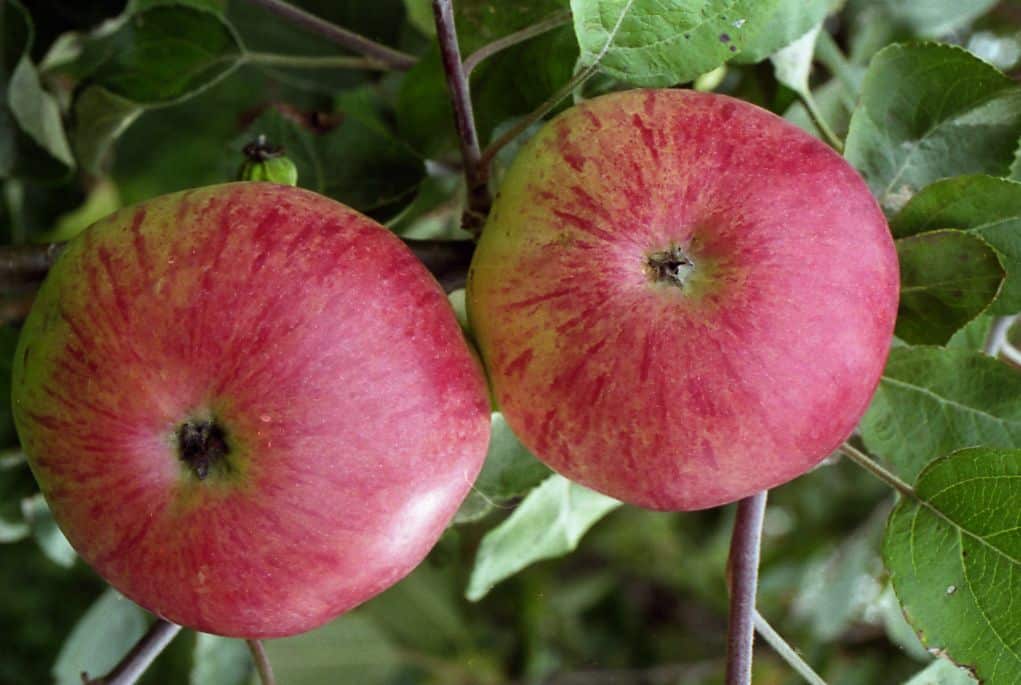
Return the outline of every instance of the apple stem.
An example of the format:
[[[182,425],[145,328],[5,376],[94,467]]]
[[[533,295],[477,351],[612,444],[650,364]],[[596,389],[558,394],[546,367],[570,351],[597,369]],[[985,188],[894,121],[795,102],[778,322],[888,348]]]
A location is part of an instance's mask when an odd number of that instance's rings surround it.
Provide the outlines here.
[[[726,675],[726,685],[751,685],[754,632],[754,620],[761,538],[767,495],[767,491],[762,491],[742,500],[738,504],[730,551],[730,602]]]
[[[481,163],[481,150],[473,113],[468,76],[460,53],[451,0],[433,0],[432,4],[442,61],[453,108],[455,126],[459,139],[467,190],[468,201],[462,220],[462,226],[478,239],[492,200],[489,195],[487,166]]]
[[[157,657],[181,630],[181,626],[174,624],[162,619],[158,619],[123,658],[106,676],[96,679],[89,679],[86,674],[82,674],[84,685],[133,685]]]
[[[249,648],[258,674],[262,685],[276,685],[276,681],[272,671],[271,665],[263,644],[261,640],[254,639],[246,641]]]
[[[366,37],[333,24],[299,8],[281,0],[248,0],[250,4],[259,6],[299,27],[319,35],[344,48],[360,54],[395,70],[406,71],[416,64],[417,59],[413,56],[376,42]]]
[[[756,630],[770,645],[802,678],[805,682],[811,685],[827,685],[826,683],[782,636],[772,627],[757,610],[754,614],[754,622]]]

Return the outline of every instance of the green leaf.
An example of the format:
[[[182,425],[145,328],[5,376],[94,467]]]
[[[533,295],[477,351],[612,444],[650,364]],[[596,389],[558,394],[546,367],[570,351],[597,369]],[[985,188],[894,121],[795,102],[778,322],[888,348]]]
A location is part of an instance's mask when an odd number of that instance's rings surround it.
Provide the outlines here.
[[[949,660],[940,658],[933,661],[929,666],[905,683],[905,685],[976,685],[977,681],[972,678],[967,671],[958,667]]]
[[[42,494],[40,493],[22,500],[21,505],[23,518],[28,525],[36,542],[45,555],[53,562],[66,568],[72,566],[77,557],[76,553],[58,527]]]
[[[535,24],[559,13],[567,12],[569,4],[568,0],[516,0],[512,2],[494,2],[490,0],[460,0],[455,3],[455,21],[458,33],[459,43],[462,53],[466,56],[483,46],[504,36]]]
[[[367,618],[371,618],[388,637],[400,645],[435,654],[458,649],[471,644],[473,636],[465,616],[460,612],[454,575],[437,569],[427,562],[419,566],[414,572],[385,592],[367,602],[362,610]]]
[[[362,685],[388,685],[400,666],[400,654],[389,638],[373,620],[360,614],[347,614],[320,628],[298,636],[267,641],[265,647],[278,681],[290,685],[321,685],[328,682],[347,682]]]
[[[980,237],[962,231],[946,229],[917,234],[896,241],[901,281],[900,301],[895,332],[898,337],[911,344],[945,344],[960,329],[984,311],[996,298],[1004,279],[1005,272],[995,251]]]
[[[778,81],[800,95],[810,97],[809,78],[813,61],[816,42],[819,33],[822,27],[821,23],[811,28],[802,36],[771,56],[775,75]]]
[[[113,589],[108,589],[96,601],[74,627],[62,646],[52,670],[57,685],[82,685],[82,671],[95,678],[106,674],[132,647],[147,629],[146,613],[139,607],[123,597]]]
[[[930,651],[939,652],[973,671],[980,681],[992,683],[1021,682],[1021,613],[1016,610],[1021,597],[1021,451],[984,448],[965,449],[931,463],[921,472],[915,485],[915,498],[904,498],[891,516],[884,543],[884,555],[896,591],[906,615]]]
[[[931,459],[961,448],[982,445],[1004,448],[1021,448],[1021,375],[1006,364],[978,352],[930,347],[905,347],[892,350],[875,396],[861,423],[861,433],[867,448],[891,464],[901,478],[911,481]]]
[[[481,543],[466,593],[468,600],[476,601],[485,596],[493,586],[536,561],[558,557],[575,549],[584,533],[601,518],[620,505],[619,501],[585,488],[558,475],[552,475],[531,492],[505,521],[485,535]]]
[[[734,61],[741,63],[752,63],[760,61],[786,46],[790,46],[811,31],[814,27],[819,26],[831,8],[832,0],[780,0],[771,16],[761,21],[757,30],[748,37],[745,45]]]
[[[145,108],[127,99],[117,95],[99,86],[88,86],[74,102],[74,110],[77,123],[73,132],[75,151],[82,166],[92,172],[97,171],[111,145],[139,116]]]
[[[253,665],[248,647],[243,640],[202,633],[197,633],[193,656],[193,663],[189,678],[189,685],[244,685],[252,674]]]
[[[66,177],[75,165],[56,99],[42,87],[37,70],[29,57],[35,36],[30,17],[21,4],[15,0],[8,0],[0,5],[0,93],[3,97],[0,101],[0,177],[17,176],[49,180]]]
[[[893,45],[880,51],[873,59],[864,80],[861,102],[853,114],[845,150],[845,156],[863,175],[885,211],[892,212],[902,208],[919,189],[938,179],[969,173],[1008,174],[1021,132],[1021,89],[1014,81],[962,49],[945,44]]]
[[[454,523],[459,524],[473,522],[486,516],[498,505],[525,494],[543,482],[551,473],[550,469],[532,455],[513,433],[500,412],[493,412],[489,447],[483,468],[470,493],[457,512]]]
[[[891,220],[890,227],[895,237],[901,238],[940,228],[954,228],[971,232],[981,237],[1000,253],[1007,275],[1002,291],[990,310],[994,314],[1010,314],[1021,310],[1021,183],[986,175],[969,175],[938,181],[924,188]]]
[[[243,55],[240,40],[219,13],[188,4],[155,4],[132,14],[126,14],[81,40],[80,53],[73,62],[61,64],[59,70],[73,73],[76,77],[88,79],[88,85],[76,99],[73,105],[76,123],[73,136],[75,150],[84,167],[94,172],[113,141],[125,131],[145,109],[167,105],[195,96],[227,75],[241,63]]]
[[[756,47],[752,39],[760,34],[779,6],[780,0],[678,0],[674,2],[659,0],[571,0],[575,31],[581,50],[581,63],[593,64],[613,38],[600,63],[601,70],[614,77],[639,86],[667,86],[689,81],[731,59],[747,46]]]
[[[983,351],[991,330],[995,317],[989,314],[984,314],[975,319],[955,333],[944,347],[963,349],[973,351]]]
[[[906,26],[916,35],[925,37],[938,38],[946,35],[978,18],[997,4],[997,0],[926,0],[922,3],[918,0],[883,0],[886,10],[894,20]]]
[[[492,417],[492,429],[489,447],[483,468],[475,484],[474,488],[489,498],[497,500],[505,500],[523,495],[540,484],[551,475],[550,469],[532,455],[513,433],[500,412],[493,412]]]
[[[242,48],[235,33],[219,14],[193,6],[177,4],[152,6],[126,18],[115,31],[90,39],[80,59],[85,66],[85,74],[95,83],[115,94],[141,105],[153,105],[170,103],[193,94],[221,78],[238,65],[242,55]]]

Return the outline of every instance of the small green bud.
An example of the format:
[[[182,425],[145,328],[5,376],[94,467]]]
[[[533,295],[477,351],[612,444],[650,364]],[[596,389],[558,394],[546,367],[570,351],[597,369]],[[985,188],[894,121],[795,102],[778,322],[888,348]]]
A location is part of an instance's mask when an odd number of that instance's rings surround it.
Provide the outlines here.
[[[243,151],[246,157],[246,161],[242,165],[238,173],[239,180],[248,181],[264,181],[292,186],[297,186],[297,169],[295,165],[290,159],[283,155],[283,150],[280,146],[270,145],[264,135],[259,135],[257,139],[245,146]]]

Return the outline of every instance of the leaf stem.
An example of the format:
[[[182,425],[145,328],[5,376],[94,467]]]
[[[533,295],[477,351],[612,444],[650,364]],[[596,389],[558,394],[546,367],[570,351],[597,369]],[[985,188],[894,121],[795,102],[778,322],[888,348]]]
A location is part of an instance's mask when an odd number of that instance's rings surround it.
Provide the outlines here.
[[[726,676],[726,685],[751,685],[754,632],[754,616],[763,521],[767,498],[767,491],[762,491],[742,500],[738,504],[730,551],[730,603]]]
[[[254,639],[252,640],[245,640],[249,648],[258,674],[262,685],[277,685],[268,656],[261,640]]]
[[[342,47],[358,53],[383,64],[392,69],[403,71],[410,69],[417,62],[416,57],[381,44],[361,35],[333,24],[304,10],[281,0],[247,0],[251,4],[259,6],[276,15],[287,20],[293,24],[325,38]]]
[[[855,74],[852,66],[830,33],[824,30],[819,32],[816,44],[815,55],[831,74],[839,79],[851,96],[849,104],[852,108],[859,94],[860,86],[860,78]]]
[[[757,610],[754,614],[754,621],[755,629],[776,652],[810,685],[828,685],[797,652],[794,648],[789,645],[780,634],[776,631]]]
[[[87,685],[133,685],[142,675],[152,662],[166,647],[179,632],[182,627],[159,618],[114,668],[105,676],[98,679],[89,679],[83,673],[83,682]]]
[[[463,227],[478,238],[491,204],[487,183],[488,179],[488,166],[482,163],[478,134],[475,124],[467,75],[461,57],[455,25],[451,0],[433,0],[432,4],[441,56],[455,117],[455,126],[458,134],[467,188],[468,200],[462,223]]]
[[[828,124],[820,111],[814,98],[809,90],[805,88],[804,92],[799,92],[799,96],[809,115],[815,125],[829,144],[839,153],[843,154],[844,146],[844,142],[834,131]]]
[[[917,501],[916,493],[912,487],[893,473],[882,466],[867,455],[846,442],[837,449],[844,455],[879,479],[891,486],[903,495]]]
[[[983,352],[987,355],[997,357],[1007,346],[1007,334],[1012,324],[1019,317],[1016,315],[995,317],[983,347]]]
[[[291,55],[257,52],[246,52],[243,58],[244,62],[267,66],[276,66],[305,69],[329,69],[333,68],[350,69],[385,70],[389,68],[385,63],[371,58],[347,56],[319,56]]]
[[[464,61],[463,66],[466,76],[470,75],[480,62],[504,50],[543,34],[566,24],[571,20],[571,11],[563,11],[556,13],[537,23],[502,37],[488,44],[481,47],[470,55]]]
[[[590,64],[580,70],[548,99],[536,109],[527,115],[486,147],[481,156],[481,164],[487,168],[500,150],[531,126],[539,121],[577,88],[581,86],[598,71],[599,64],[611,46],[624,20],[635,0],[628,0],[622,10],[603,47]]]

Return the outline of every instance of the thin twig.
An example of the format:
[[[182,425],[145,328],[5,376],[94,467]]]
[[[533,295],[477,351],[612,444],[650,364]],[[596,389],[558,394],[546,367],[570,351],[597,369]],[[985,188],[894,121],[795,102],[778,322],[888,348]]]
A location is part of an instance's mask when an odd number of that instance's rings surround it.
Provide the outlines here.
[[[490,208],[491,202],[487,185],[488,177],[487,166],[482,164],[480,146],[473,113],[468,79],[461,57],[456,31],[451,0],[433,0],[432,4],[441,56],[455,117],[455,125],[459,139],[467,189],[467,204],[462,223],[463,227],[477,238]]]
[[[361,35],[333,24],[299,8],[279,0],[248,0],[251,4],[259,6],[295,25],[326,38],[340,46],[380,62],[395,70],[405,71],[414,66],[417,60],[413,56],[386,46]]]
[[[276,685],[276,683],[268,656],[261,640],[246,640],[251,653],[258,674],[262,685]]]
[[[754,632],[753,618],[755,611],[761,536],[768,491],[762,491],[742,500],[738,504],[730,551],[730,601],[726,679],[726,685],[751,685]]]
[[[36,292],[46,274],[45,268],[26,272],[19,271],[29,266],[40,267],[63,247],[63,242],[44,245],[4,246],[0,250],[0,325],[22,320],[29,312]],[[468,269],[474,249],[474,243],[466,240],[445,240],[403,239],[405,243],[448,293],[465,286]],[[24,275],[26,280],[17,280]]]
[[[17,283],[42,278],[56,260],[59,255],[62,245],[55,243],[49,244],[38,245],[0,246],[0,286],[5,287],[12,283]]]
[[[90,679],[83,673],[83,684],[88,685],[133,685],[141,676],[153,661],[166,647],[182,628],[177,625],[159,618],[149,629],[135,645],[125,656],[106,676],[96,679]]]
[[[1012,324],[1018,318],[1017,314],[1016,315],[1001,316],[994,319],[983,348],[983,352],[990,356],[996,357],[1005,346],[1007,339],[1007,334]]]
[[[862,452],[845,441],[837,450],[860,466],[866,469],[876,477],[891,486],[905,496],[917,500],[916,493],[911,486]]]
[[[349,56],[318,56],[292,55],[257,52],[245,52],[243,58],[245,62],[259,65],[303,69],[350,69],[383,70],[389,69],[388,65],[373,58]]]
[[[504,50],[560,27],[570,22],[571,18],[571,12],[566,10],[554,14],[537,23],[502,37],[480,48],[466,58],[463,63],[463,68],[466,76],[470,76],[480,62]]]
[[[481,156],[481,165],[486,169],[501,149],[555,108],[561,101],[582,85],[597,72],[601,61],[611,46],[626,16],[630,10],[634,0],[628,0],[622,10],[603,47],[590,64],[578,72],[563,86],[541,105],[518,122],[486,147]]]
[[[799,94],[801,101],[813,122],[822,134],[824,138],[837,152],[842,154],[844,150],[844,143],[841,139],[829,125],[819,109],[815,100],[810,91],[805,90]]]
[[[754,622],[756,630],[777,653],[782,658],[810,685],[828,685],[797,652],[793,647],[788,644],[780,634],[779,635],[757,610],[754,615]]]

